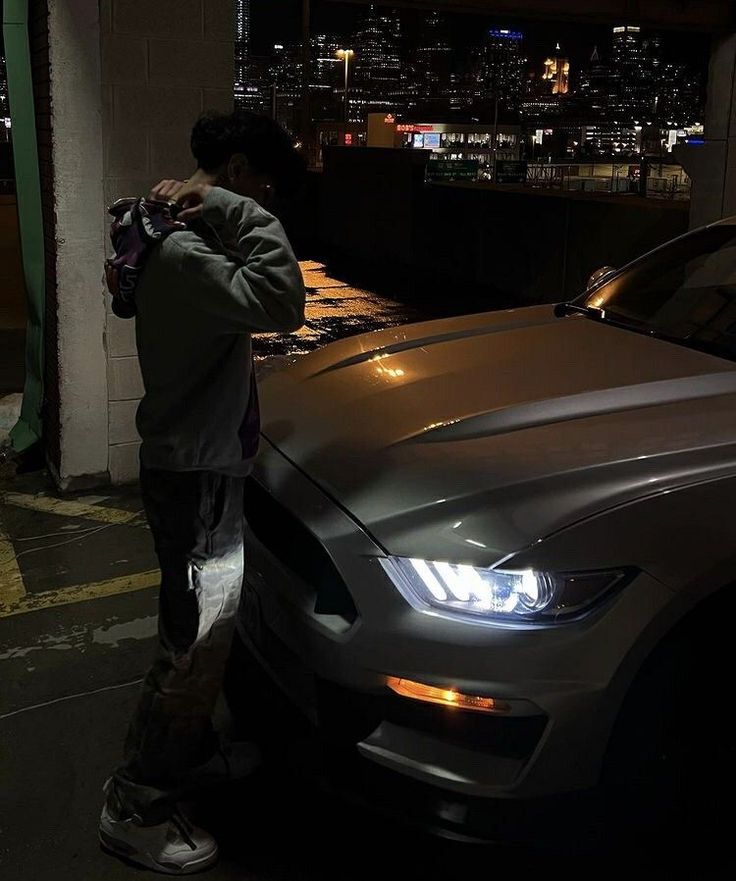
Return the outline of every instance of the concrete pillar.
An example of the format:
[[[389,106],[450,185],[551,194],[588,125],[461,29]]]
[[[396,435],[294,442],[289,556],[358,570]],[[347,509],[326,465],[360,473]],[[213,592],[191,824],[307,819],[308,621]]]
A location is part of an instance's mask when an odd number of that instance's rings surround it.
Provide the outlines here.
[[[52,262],[57,284],[47,302],[53,318],[49,323],[53,380],[47,391],[47,429],[50,466],[61,488],[135,479],[139,441],[135,427],[135,415],[143,389],[136,356],[133,322],[114,318],[102,279],[104,258],[109,251],[107,206],[120,196],[143,195],[161,178],[187,177],[194,168],[189,148],[190,128],[203,109],[230,110],[233,102],[233,0],[158,0],[154,4],[133,0],[48,0],[48,17],[53,189],[56,240],[47,244],[47,260]]]
[[[708,94],[705,121],[705,143],[681,145],[675,148],[675,155],[693,181],[690,223],[693,228],[736,214],[736,33],[714,37],[709,68]]]
[[[232,110],[233,100],[234,0],[158,0],[146,4],[136,0],[101,0],[102,110],[104,154],[104,206],[123,196],[143,195],[162,178],[187,178],[194,169],[188,140],[193,123],[203,110]],[[114,483],[129,481],[137,476],[139,440],[134,419],[143,391],[134,338],[134,322],[117,319],[110,311],[110,301],[107,297],[106,334],[107,364],[107,391],[109,399],[109,475]],[[109,219],[100,212],[101,221],[107,226]]]
[[[57,459],[50,464],[61,487],[104,481],[108,472],[108,431],[106,357],[103,342],[105,311],[101,282],[104,247],[104,229],[99,207],[103,199],[103,178],[98,0],[50,0],[48,20],[51,106],[53,122],[51,157],[54,171],[54,207],[56,218],[56,353],[58,357],[58,437]]]

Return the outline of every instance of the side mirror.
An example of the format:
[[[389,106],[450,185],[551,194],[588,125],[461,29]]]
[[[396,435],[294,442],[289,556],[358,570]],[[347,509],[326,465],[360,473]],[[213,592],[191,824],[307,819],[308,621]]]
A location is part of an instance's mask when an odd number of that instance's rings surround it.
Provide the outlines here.
[[[607,276],[611,275],[617,271],[614,267],[608,266],[604,266],[593,272],[590,276],[587,283],[586,290],[589,290],[599,285]]]

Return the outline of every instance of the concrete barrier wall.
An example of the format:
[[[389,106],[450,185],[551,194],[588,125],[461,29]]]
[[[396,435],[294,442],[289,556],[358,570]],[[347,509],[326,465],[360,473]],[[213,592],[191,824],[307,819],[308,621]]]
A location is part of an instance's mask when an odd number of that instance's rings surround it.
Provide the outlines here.
[[[327,153],[321,189],[319,233],[327,257],[356,263],[379,277],[391,274],[413,299],[447,299],[447,311],[452,311],[453,300],[463,301],[463,308],[485,308],[559,300],[580,294],[590,273],[603,265],[619,266],[667,240],[686,231],[688,224],[687,204],[642,199],[635,196],[601,196],[512,189],[463,183],[423,184],[423,155],[408,151],[332,147]]]
[[[409,270],[413,264],[413,231],[416,218],[417,195],[424,177],[425,156],[417,151],[376,148],[324,148],[324,171],[321,179],[319,211],[319,227],[320,239],[328,249],[351,260],[375,266],[378,261]]]

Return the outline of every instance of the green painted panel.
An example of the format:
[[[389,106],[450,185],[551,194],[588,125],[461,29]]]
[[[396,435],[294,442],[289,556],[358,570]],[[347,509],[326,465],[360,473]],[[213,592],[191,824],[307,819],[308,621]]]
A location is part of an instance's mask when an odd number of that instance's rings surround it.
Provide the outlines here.
[[[27,299],[26,374],[23,403],[19,421],[10,434],[16,451],[24,451],[42,437],[42,424],[45,288],[45,260],[39,171],[28,30],[28,0],[4,0],[3,27],[11,118],[21,245]]]

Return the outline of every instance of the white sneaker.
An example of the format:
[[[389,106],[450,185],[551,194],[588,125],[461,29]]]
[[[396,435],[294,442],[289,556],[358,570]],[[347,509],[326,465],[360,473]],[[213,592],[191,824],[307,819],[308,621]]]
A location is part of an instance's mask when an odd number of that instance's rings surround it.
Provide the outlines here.
[[[102,810],[99,827],[99,839],[102,847],[113,854],[157,872],[173,875],[185,875],[202,871],[214,865],[218,857],[217,842],[208,832],[191,824],[181,811],[177,810],[166,822],[153,826],[142,826],[135,818],[125,819],[116,819],[105,804]]]

